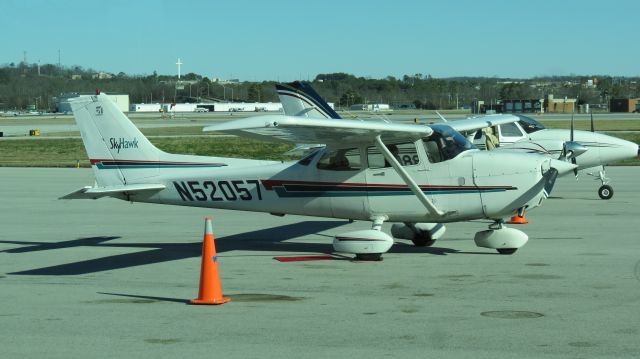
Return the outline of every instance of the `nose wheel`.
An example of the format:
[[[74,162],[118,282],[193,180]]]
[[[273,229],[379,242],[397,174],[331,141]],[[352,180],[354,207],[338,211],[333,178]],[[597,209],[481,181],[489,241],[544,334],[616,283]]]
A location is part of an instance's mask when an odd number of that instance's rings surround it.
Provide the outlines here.
[[[499,254],[506,255],[510,255],[516,252],[518,248],[524,246],[528,240],[528,236],[523,232],[512,228],[508,228],[504,225],[502,220],[496,220],[495,223],[491,224],[488,230],[477,232],[475,235],[474,240],[477,246],[487,248],[496,249]]]
[[[608,200],[612,198],[614,192],[611,186],[604,184],[598,190],[598,194],[600,198],[604,200]]]
[[[613,188],[608,184],[610,179],[606,177],[605,166],[599,166],[599,170],[596,172],[592,172],[586,173],[591,176],[596,177],[595,179],[601,181],[601,187],[599,187],[598,192],[599,197],[604,200],[608,200],[612,198],[614,193]]]

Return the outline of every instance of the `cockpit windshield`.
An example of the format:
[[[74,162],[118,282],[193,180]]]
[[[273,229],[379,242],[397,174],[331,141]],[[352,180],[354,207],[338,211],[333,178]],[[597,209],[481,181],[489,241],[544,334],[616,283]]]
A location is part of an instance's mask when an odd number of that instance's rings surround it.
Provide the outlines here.
[[[532,133],[541,130],[545,129],[544,125],[534,119],[527,116],[521,115],[517,114],[519,115],[515,115],[521,119],[518,121],[520,125],[527,134]]]
[[[431,163],[435,163],[451,159],[463,152],[472,149],[476,149],[476,147],[463,136],[449,126],[439,124],[439,125],[430,125],[434,132],[430,137],[423,139],[423,141],[428,158]]]

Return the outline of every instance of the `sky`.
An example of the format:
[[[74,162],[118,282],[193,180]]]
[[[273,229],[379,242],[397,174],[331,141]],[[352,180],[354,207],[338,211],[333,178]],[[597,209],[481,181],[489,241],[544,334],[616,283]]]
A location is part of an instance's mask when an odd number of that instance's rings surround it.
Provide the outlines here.
[[[211,78],[237,78],[243,81],[286,81],[313,79],[319,73],[345,72],[358,76],[374,78],[420,74],[441,78],[464,76],[527,78],[540,76],[585,75],[640,76],[640,1],[636,0],[540,0],[536,1],[500,0],[473,1],[389,0],[332,0],[308,1],[272,0],[268,1],[222,0],[111,0],[107,1],[45,0],[0,0],[0,65],[22,62],[26,53],[27,63],[58,63],[58,53],[63,66],[77,66],[114,73],[123,72],[130,75],[177,74],[177,58],[182,59],[181,74],[192,72]]]

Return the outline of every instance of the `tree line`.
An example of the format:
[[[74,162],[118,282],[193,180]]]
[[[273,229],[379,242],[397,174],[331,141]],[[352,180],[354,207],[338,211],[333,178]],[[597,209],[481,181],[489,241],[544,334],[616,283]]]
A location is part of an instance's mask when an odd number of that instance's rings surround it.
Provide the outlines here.
[[[381,79],[364,78],[345,73],[317,74],[312,84],[319,94],[338,107],[347,108],[352,105],[366,103],[385,103],[393,105],[411,105],[421,109],[451,109],[468,107],[473,100],[482,100],[486,103],[509,99],[539,99],[551,93],[557,98],[577,98],[579,104],[604,104],[611,98],[640,98],[640,77],[585,76],[541,77],[529,79],[491,78],[481,77],[439,78],[421,74],[405,75],[401,78],[391,76]],[[53,98],[63,93],[90,93],[98,89],[108,93],[128,93],[131,103],[152,103],[217,101],[279,102],[273,81],[229,83],[212,81],[208,78],[194,73],[183,75],[178,83],[177,76],[159,75],[154,71],[151,75],[105,74],[90,68],[86,69],[79,66],[63,67],[52,64],[39,65],[23,63],[0,66],[0,111],[33,109],[53,111],[55,106]],[[589,80],[596,79],[596,86],[589,85]]]

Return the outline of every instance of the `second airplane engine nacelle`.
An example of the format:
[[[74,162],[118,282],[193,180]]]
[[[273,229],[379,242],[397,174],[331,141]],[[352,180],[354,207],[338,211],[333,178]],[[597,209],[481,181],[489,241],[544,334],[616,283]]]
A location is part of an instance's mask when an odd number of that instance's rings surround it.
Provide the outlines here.
[[[480,247],[496,249],[516,249],[525,245],[528,240],[528,236],[523,232],[519,230],[511,228],[504,227],[500,229],[480,231],[475,234],[474,240],[477,246]]]
[[[394,223],[391,228],[391,233],[394,238],[412,240],[416,238],[416,236],[421,235],[425,233],[429,234],[429,239],[434,241],[440,239],[444,235],[446,228],[444,224],[438,223],[416,223],[412,225],[408,225],[403,223]]]
[[[371,229],[369,230],[359,230],[336,235],[333,242],[334,251],[355,254],[375,254],[387,252],[393,244],[393,238],[386,233],[376,230]]]

